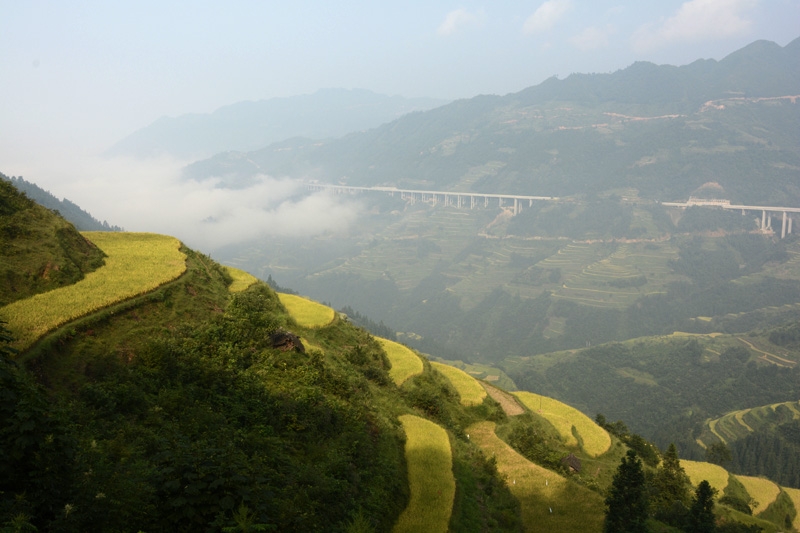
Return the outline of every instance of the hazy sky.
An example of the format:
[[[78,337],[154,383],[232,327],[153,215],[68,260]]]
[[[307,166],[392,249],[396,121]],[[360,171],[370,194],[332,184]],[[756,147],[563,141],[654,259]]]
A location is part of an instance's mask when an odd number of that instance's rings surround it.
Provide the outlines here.
[[[322,87],[363,88],[390,95],[466,98],[483,93],[504,94],[521,90],[554,75],[564,78],[572,72],[612,72],[639,60],[681,65],[702,57],[718,59],[755,40],[767,38],[783,46],[800,35],[800,0],[666,0],[430,1],[242,1],[73,1],[0,0],[0,173],[22,176],[82,205],[72,174],[91,171],[64,158],[91,157],[130,133],[165,115],[212,111],[228,103],[315,92]]]

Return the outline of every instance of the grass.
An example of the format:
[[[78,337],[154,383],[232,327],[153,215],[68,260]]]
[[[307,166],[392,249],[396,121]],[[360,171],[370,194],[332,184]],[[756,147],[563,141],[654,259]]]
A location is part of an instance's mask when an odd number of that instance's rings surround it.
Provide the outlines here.
[[[388,373],[398,387],[409,378],[415,375],[423,373],[424,368],[423,363],[419,356],[405,346],[395,342],[381,338],[377,339],[387,354],[392,366]]]
[[[17,340],[13,347],[22,350],[28,348],[43,335],[66,323],[121,301],[144,294],[182,275],[186,269],[186,255],[180,250],[181,244],[177,238],[147,233],[101,232],[86,232],[82,234],[107,254],[105,265],[93,272],[89,273],[79,282],[12,303],[0,309],[0,316],[9,322],[9,327]]]
[[[538,413],[554,425],[559,432],[567,446],[576,446],[580,445],[586,454],[592,457],[597,457],[605,453],[611,447],[611,439],[609,434],[583,413],[576,409],[551,398],[528,392],[514,392],[521,402],[532,411]],[[580,444],[573,431],[573,426],[580,438]]]
[[[753,510],[753,515],[757,515],[767,509],[770,504],[776,500],[781,490],[779,486],[766,478],[738,475],[736,477],[744,486],[750,496],[753,500],[751,506]]]
[[[680,463],[689,477],[693,485],[697,486],[701,481],[706,480],[715,489],[721,494],[728,485],[729,479],[729,475],[728,471],[720,466],[711,463],[685,460],[681,459]]]
[[[224,268],[233,279],[233,283],[230,285],[229,290],[232,293],[242,292],[255,283],[259,281],[256,277],[245,271],[229,266],[225,266]]]
[[[604,512],[603,497],[597,493],[570,481],[551,471],[530,462],[510,447],[494,433],[495,423],[486,421],[469,426],[466,430],[471,441],[481,447],[486,455],[496,459],[499,472],[504,475],[512,493],[520,502],[525,531],[556,531],[562,533],[585,533],[602,531]]]
[[[478,405],[482,403],[487,394],[485,389],[475,379],[465,372],[452,366],[435,362],[431,362],[431,366],[446,376],[460,395],[460,400],[462,405],[467,406]]]
[[[793,526],[796,530],[800,530],[800,489],[794,488],[788,488],[784,487],[783,490],[791,500],[797,513],[794,518]]]
[[[278,293],[279,299],[291,316],[300,326],[310,328],[316,328],[325,326],[331,323],[335,316],[334,309],[300,296],[282,293]]]
[[[405,454],[408,467],[408,477],[410,489],[410,498],[408,506],[400,516],[393,530],[395,533],[416,532],[447,532],[455,493],[455,480],[452,470],[452,454],[448,434],[443,428],[425,419],[412,415],[403,415],[399,417],[406,435]]]

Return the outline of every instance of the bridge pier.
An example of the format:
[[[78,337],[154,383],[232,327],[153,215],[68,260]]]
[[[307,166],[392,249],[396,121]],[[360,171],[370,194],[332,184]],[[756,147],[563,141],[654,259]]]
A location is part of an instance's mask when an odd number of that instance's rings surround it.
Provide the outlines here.
[[[764,231],[766,230],[766,210],[764,210],[762,211],[761,230]]]
[[[784,211],[782,215],[782,219],[781,238],[785,238],[786,234],[787,222],[787,213]]]

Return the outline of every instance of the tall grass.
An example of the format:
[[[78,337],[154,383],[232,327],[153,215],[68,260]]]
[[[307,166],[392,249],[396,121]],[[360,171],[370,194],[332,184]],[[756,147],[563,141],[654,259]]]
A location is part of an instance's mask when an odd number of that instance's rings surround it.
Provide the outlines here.
[[[233,280],[233,282],[229,287],[229,291],[232,293],[240,292],[245,290],[252,285],[260,281],[256,277],[245,271],[229,266],[224,267]]]
[[[452,366],[436,362],[430,362],[433,368],[445,375],[460,395],[460,401],[462,405],[467,406],[477,405],[481,404],[487,395],[486,391],[478,382],[478,381],[465,372]]]
[[[335,316],[334,310],[329,307],[300,296],[282,293],[277,293],[281,302],[295,321],[302,327],[315,328],[326,326],[332,322]]]
[[[721,494],[728,485],[729,479],[729,475],[728,471],[720,466],[711,463],[686,460],[682,459],[680,463],[686,473],[689,477],[692,484],[696,487],[701,481],[706,480],[715,489]]]
[[[597,457],[605,453],[611,447],[611,439],[609,434],[586,415],[578,410],[554,399],[529,392],[516,392],[514,393],[525,406],[547,419],[559,432],[567,446],[578,446],[578,441],[572,431],[574,427],[581,439],[583,451],[592,457]]]
[[[23,350],[29,347],[43,335],[71,321],[118,302],[146,293],[180,276],[186,271],[185,254],[180,251],[181,242],[174,237],[145,233],[103,232],[86,232],[82,234],[107,254],[104,266],[86,275],[84,279],[74,284],[14,302],[0,309],[0,317],[7,321],[16,341],[13,347]]]
[[[504,475],[513,495],[520,501],[524,526],[526,531],[543,531],[565,533],[589,533],[602,531],[605,506],[601,495],[575,483],[569,481],[558,474],[532,463],[510,447],[494,433],[495,426],[493,422],[484,421],[474,424],[465,430],[471,441],[481,447],[486,455],[496,459],[499,472]]]
[[[439,532],[447,532],[455,493],[455,480],[452,470],[452,454],[448,434],[443,428],[425,419],[412,415],[403,415],[399,417],[406,435],[405,453],[408,467],[408,475],[410,490],[410,498],[408,506],[401,515],[393,529],[394,533]]]
[[[422,360],[413,351],[399,343],[382,338],[377,339],[387,354],[392,366],[390,370],[389,375],[398,387],[409,378],[423,372],[424,368]]]
[[[770,504],[776,500],[781,490],[779,486],[773,482],[765,478],[754,477],[750,476],[736,475],[736,477],[744,486],[750,496],[753,500],[751,506],[753,510],[753,515],[757,515],[767,509]]]

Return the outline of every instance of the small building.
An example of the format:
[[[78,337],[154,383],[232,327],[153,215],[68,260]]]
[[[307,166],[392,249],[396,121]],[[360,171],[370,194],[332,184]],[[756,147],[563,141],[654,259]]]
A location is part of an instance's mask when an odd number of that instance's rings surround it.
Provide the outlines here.
[[[561,463],[565,466],[569,468],[572,472],[579,473],[581,469],[581,463],[580,459],[575,456],[574,454],[570,453],[569,455],[561,459]]]

